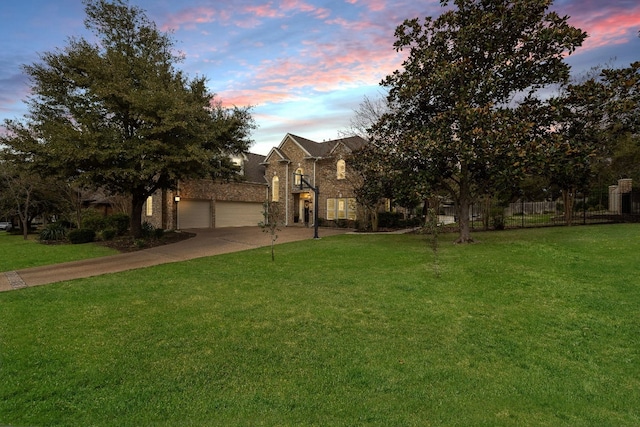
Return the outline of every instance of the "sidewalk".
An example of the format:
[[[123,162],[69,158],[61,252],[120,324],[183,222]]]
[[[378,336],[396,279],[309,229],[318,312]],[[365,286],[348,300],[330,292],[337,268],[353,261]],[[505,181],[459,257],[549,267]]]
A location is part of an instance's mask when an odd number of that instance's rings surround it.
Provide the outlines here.
[[[258,227],[240,227],[234,228],[186,230],[196,234],[196,236],[176,243],[133,252],[91,259],[37,267],[0,273],[0,291],[5,291],[106,274],[168,263],[268,246],[271,244],[271,236]],[[283,227],[277,234],[276,244],[313,239],[313,229],[301,227]],[[352,230],[345,229],[323,228],[318,233],[320,238],[347,233]]]

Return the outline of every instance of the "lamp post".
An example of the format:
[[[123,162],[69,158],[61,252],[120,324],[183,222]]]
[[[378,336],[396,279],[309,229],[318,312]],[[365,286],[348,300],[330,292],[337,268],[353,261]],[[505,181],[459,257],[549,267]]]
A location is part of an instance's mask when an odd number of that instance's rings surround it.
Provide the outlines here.
[[[178,218],[178,204],[180,201],[180,197],[181,196],[177,195],[175,197],[174,195],[175,213],[175,228],[178,229],[179,229]]]

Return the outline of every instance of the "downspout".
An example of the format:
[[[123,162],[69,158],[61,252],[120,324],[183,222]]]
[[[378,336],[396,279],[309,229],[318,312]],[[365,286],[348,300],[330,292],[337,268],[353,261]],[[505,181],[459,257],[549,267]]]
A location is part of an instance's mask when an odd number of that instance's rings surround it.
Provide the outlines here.
[[[314,157],[313,170],[313,185],[316,189],[317,188],[316,179],[316,165],[318,160],[317,156],[315,159]],[[314,198],[318,199],[314,201],[314,212],[318,212],[320,207],[318,203],[319,203],[319,197],[318,192],[315,192],[315,193],[317,197]],[[318,216],[314,215],[314,220],[313,225],[315,226],[317,221],[317,217]]]
[[[289,217],[289,199],[291,192],[289,186],[289,164],[287,161],[286,166],[286,176],[285,185],[286,183],[285,192],[285,226],[289,225],[288,221]]]

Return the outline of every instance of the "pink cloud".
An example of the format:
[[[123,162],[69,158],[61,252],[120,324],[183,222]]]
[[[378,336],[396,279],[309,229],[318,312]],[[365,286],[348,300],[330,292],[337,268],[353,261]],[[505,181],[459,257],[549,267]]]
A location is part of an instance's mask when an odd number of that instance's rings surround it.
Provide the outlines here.
[[[613,7],[608,8],[599,3],[595,4],[587,2],[579,5],[574,9],[568,9],[570,17],[569,23],[587,32],[589,37],[584,42],[581,50],[586,51],[599,48],[610,45],[624,44],[636,37],[640,28],[640,4],[630,8]]]
[[[360,1],[360,3],[362,4],[370,10],[375,12],[379,12],[384,10],[388,7],[387,6],[386,2],[383,0],[368,0],[364,1]],[[359,2],[359,1],[357,0],[345,0],[348,2],[346,3],[355,4]]]
[[[266,4],[258,6],[248,6],[243,10],[247,13],[255,15],[259,17],[268,18],[274,18],[282,16],[281,12],[278,10],[273,8],[271,3]]]
[[[194,29],[199,24],[209,23],[217,20],[224,21],[228,20],[229,16],[227,12],[220,10],[204,7],[200,7],[196,8],[191,8],[183,10],[176,14],[169,16],[163,25],[160,27],[162,31],[175,30],[181,28]]]

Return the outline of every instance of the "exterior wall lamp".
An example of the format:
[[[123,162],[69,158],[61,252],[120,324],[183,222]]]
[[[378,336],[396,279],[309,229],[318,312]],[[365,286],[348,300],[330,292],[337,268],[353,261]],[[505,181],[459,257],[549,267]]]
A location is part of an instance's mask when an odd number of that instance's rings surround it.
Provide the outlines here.
[[[181,199],[180,196],[174,196],[174,202],[176,202],[176,203],[180,202]]]

